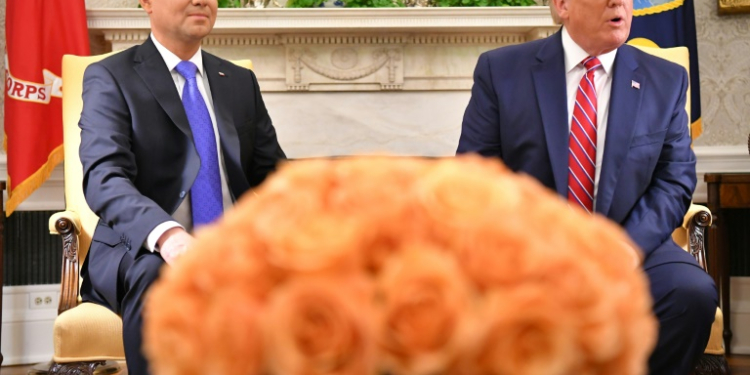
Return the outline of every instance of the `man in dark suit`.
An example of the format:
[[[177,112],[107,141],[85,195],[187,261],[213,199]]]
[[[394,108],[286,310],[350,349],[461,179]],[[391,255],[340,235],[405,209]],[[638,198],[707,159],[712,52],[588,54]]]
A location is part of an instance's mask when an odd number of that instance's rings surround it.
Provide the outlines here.
[[[632,18],[632,0],[552,0],[564,27],[559,32],[546,39],[501,48],[482,54],[476,68],[472,96],[465,113],[457,153],[475,152],[485,156],[498,157],[513,170],[531,175],[569,200],[570,205],[603,215],[620,224],[640,247],[637,254],[650,281],[655,313],[660,323],[658,343],[649,361],[651,374],[688,374],[695,358],[703,351],[707,342],[717,303],[716,286],[690,255],[672,241],[671,234],[682,222],[696,184],[695,157],[690,146],[685,106],[688,77],[683,68],[625,45]]]
[[[212,222],[242,194],[262,182],[284,155],[261,96],[254,73],[200,50],[201,41],[212,29],[217,15],[217,0],[139,0],[150,18],[152,34],[146,42],[93,64],[86,70],[83,85],[83,109],[80,121],[81,135],[80,153],[84,175],[83,187],[87,202],[100,219],[82,273],[84,280],[81,292],[83,299],[103,304],[122,316],[126,359],[130,375],[148,374],[148,365],[141,351],[142,299],[164,263],[171,264],[192,244],[192,228]]]

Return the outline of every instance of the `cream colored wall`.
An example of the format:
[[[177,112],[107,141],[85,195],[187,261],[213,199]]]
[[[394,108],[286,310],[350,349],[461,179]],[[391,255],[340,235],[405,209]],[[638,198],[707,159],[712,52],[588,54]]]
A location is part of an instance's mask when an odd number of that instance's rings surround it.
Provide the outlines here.
[[[704,128],[704,135],[697,140],[697,145],[713,146],[724,145],[738,145],[745,144],[750,130],[750,14],[726,16],[718,16],[717,11],[716,0],[695,0],[701,80],[702,109]],[[133,7],[137,5],[137,0],[86,0],[86,8],[123,7]],[[0,49],[5,50],[5,8],[6,0],[0,0]],[[4,71],[4,62],[0,58],[0,71]],[[0,95],[0,107],[3,102],[3,91]],[[0,124],[4,116],[0,111]]]
[[[731,145],[746,144],[750,126],[750,14],[723,16],[717,14],[716,0],[695,0],[701,88],[702,113],[705,133],[697,140],[696,145]]]

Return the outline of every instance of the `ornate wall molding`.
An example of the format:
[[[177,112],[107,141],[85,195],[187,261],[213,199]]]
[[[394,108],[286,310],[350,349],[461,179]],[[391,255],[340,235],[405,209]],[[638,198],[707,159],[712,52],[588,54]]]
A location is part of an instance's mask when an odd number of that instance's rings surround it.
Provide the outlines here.
[[[287,46],[288,65],[286,77],[287,86],[290,91],[308,91],[311,85],[323,87],[317,91],[325,90],[325,86],[346,83],[349,91],[368,91],[379,85],[379,90],[401,90],[403,85],[403,49],[399,46],[359,46],[355,45],[335,46],[319,46],[314,53],[304,45]]]

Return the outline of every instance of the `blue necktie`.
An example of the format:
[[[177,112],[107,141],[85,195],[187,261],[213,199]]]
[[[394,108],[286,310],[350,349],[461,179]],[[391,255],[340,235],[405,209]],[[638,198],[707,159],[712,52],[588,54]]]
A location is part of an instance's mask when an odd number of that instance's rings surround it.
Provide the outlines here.
[[[193,136],[195,146],[201,162],[197,177],[191,189],[191,203],[193,223],[194,228],[210,223],[219,217],[223,211],[223,205],[219,165],[216,138],[208,109],[198,88],[196,78],[197,66],[189,61],[182,61],[176,66],[175,70],[187,80],[183,90],[182,100]]]

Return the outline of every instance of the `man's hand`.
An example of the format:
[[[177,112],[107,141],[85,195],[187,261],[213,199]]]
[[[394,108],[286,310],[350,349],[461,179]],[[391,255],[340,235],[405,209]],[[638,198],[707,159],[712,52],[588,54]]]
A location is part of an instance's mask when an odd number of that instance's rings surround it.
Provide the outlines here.
[[[157,242],[157,244],[160,254],[167,264],[173,265],[177,258],[188,249],[193,242],[194,238],[181,227],[176,227],[168,230],[162,234]]]

